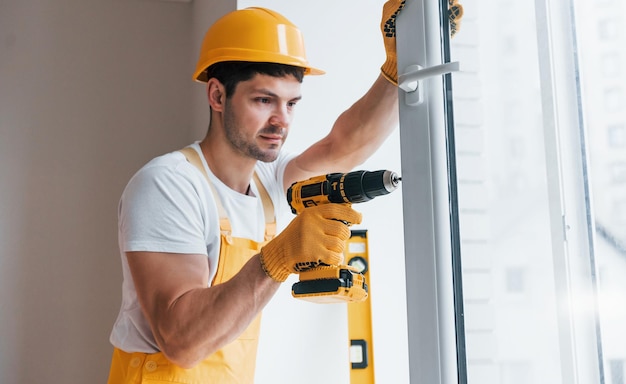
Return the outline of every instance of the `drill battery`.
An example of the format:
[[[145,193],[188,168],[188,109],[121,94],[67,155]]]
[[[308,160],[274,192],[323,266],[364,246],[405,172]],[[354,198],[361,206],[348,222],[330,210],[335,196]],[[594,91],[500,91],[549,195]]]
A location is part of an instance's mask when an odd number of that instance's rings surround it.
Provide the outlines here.
[[[354,268],[346,265],[340,267],[332,266],[322,266],[300,273],[300,281],[296,283],[292,286],[292,296],[299,299],[319,303],[359,302],[365,300],[368,295],[368,289],[363,275]]]

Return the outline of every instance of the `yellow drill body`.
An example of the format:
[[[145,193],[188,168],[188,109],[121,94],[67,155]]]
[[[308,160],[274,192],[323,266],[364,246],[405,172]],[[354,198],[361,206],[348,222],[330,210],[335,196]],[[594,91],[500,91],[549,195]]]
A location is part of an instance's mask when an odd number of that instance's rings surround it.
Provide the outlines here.
[[[334,173],[313,177],[304,181],[293,183],[287,193],[287,200],[294,214],[298,214],[308,207],[331,203],[342,204],[350,204],[368,201],[378,196],[390,193],[398,187],[400,178],[395,172],[384,170],[370,172],[366,171],[357,171],[346,173]],[[299,273],[300,281],[292,286],[292,295],[297,298],[320,303],[355,301],[364,301],[367,297],[367,286],[363,275],[354,268],[346,265],[332,266],[320,265]]]

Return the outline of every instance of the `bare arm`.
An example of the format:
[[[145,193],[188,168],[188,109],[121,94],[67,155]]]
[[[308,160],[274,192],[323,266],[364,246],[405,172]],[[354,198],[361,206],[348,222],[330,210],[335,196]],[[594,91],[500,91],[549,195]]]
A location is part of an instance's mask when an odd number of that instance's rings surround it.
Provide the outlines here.
[[[127,257],[143,313],[148,320],[157,343],[168,359],[184,368],[190,368],[237,337],[259,313],[275,293],[280,284],[268,277],[261,267],[258,254],[252,257],[232,279],[224,283],[207,288],[209,271],[206,255],[198,255],[143,252],[127,252]]]
[[[294,182],[329,172],[347,172],[363,162],[376,151],[398,124],[398,88],[380,75],[367,93],[347,110],[340,115],[329,134],[292,160],[287,166],[284,178],[285,190]]]

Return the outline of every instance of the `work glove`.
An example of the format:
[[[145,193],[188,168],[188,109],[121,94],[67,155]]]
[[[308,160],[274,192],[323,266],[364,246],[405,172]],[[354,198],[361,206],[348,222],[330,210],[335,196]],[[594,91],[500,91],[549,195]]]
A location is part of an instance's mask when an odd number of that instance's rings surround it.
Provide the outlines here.
[[[384,45],[386,53],[386,60],[381,67],[381,73],[386,79],[395,85],[398,85],[397,61],[396,40],[396,23],[397,17],[400,12],[405,6],[406,0],[388,0],[383,6],[382,18],[380,25],[383,37]],[[460,22],[463,15],[463,9],[462,5],[458,3],[458,0],[448,0],[449,3],[448,16],[450,23],[451,37],[454,37],[460,27]]]
[[[397,62],[396,39],[396,22],[397,16],[404,7],[407,0],[388,0],[383,6],[382,17],[380,26],[383,36],[384,45],[386,53],[386,60],[381,67],[381,73],[386,79],[395,85],[398,85]]]
[[[463,6],[457,2],[459,0],[449,0],[448,16],[450,24],[450,31],[451,37],[454,37],[460,28],[460,23],[464,13]]]
[[[280,282],[284,282],[290,274],[300,272],[322,264],[331,265],[339,265],[343,259],[343,252],[346,241],[350,236],[348,225],[361,223],[361,214],[349,206],[341,204],[326,204],[306,208],[276,237],[261,249],[260,256],[261,264],[266,274],[274,280]]]

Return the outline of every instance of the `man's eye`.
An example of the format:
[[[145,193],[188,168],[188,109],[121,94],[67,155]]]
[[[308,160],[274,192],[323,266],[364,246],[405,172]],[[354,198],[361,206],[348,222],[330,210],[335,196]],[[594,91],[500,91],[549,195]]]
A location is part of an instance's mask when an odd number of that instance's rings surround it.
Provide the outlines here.
[[[267,104],[271,102],[272,101],[268,98],[257,98],[257,101],[261,103]]]

